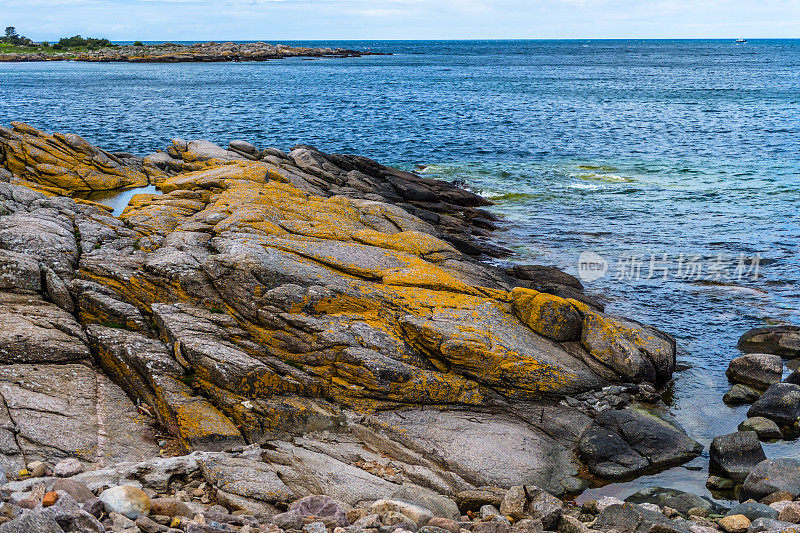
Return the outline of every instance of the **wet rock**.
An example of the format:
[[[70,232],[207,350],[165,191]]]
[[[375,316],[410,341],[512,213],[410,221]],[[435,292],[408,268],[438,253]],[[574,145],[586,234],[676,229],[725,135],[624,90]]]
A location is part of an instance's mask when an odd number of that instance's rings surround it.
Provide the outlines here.
[[[708,489],[720,491],[731,491],[735,489],[736,483],[732,480],[728,478],[714,475],[709,475],[706,484],[706,486]]]
[[[743,483],[749,472],[758,464],[767,458],[756,433],[751,431],[741,431],[736,433],[714,437],[710,449],[710,455],[709,472],[731,479],[739,483]]]
[[[756,433],[759,439],[763,440],[780,439],[783,435],[778,425],[773,421],[767,418],[756,416],[758,417],[750,417],[743,421],[738,427],[739,431],[751,431]]]
[[[789,358],[793,358],[800,357],[800,327],[796,326],[777,326],[771,327],[755,328],[745,333],[738,341],[738,348],[742,351],[748,353],[766,353],[779,355]]]
[[[758,389],[766,389],[772,384],[780,382],[782,377],[783,365],[783,361],[781,357],[777,355],[757,353],[753,354],[749,354],[733,359],[730,363],[726,373],[729,380],[735,383],[740,383],[751,386]]]
[[[694,494],[674,489],[659,487],[650,487],[638,491],[625,499],[625,502],[637,504],[643,504],[648,503],[657,505],[659,507],[668,507],[676,510],[682,514],[687,515],[691,509],[702,509],[709,512],[718,508],[712,501]]]
[[[778,491],[785,491],[790,492],[796,496],[800,494],[800,460],[784,458],[768,459],[757,464],[749,473],[744,483],[739,497],[741,502],[751,498],[758,500]]]
[[[734,506],[725,516],[740,515],[746,516],[751,521],[762,518],[778,519],[779,514],[778,511],[767,505],[753,502],[747,502]]]
[[[599,531],[615,530],[621,533],[645,533],[650,531],[656,526],[668,527],[675,531],[688,533],[688,529],[680,526],[660,513],[648,510],[633,504],[627,503],[623,505],[616,504],[606,507],[599,515],[592,527]]]
[[[151,504],[149,497],[140,489],[130,486],[117,486],[104,491],[98,496],[103,503],[107,513],[117,512],[129,519],[134,519],[141,515],[146,515],[150,514]]]
[[[767,390],[751,407],[748,411],[748,417],[761,416],[772,420],[782,427],[787,427],[796,430],[797,425],[800,420],[800,386],[787,383],[777,383],[770,386]]]
[[[595,475],[611,479],[630,477],[641,473],[665,468],[685,462],[699,455],[702,449],[701,445],[687,436],[683,430],[661,419],[642,411],[627,409],[600,413],[581,436],[578,446],[578,451],[583,461]]]
[[[761,396],[761,392],[749,386],[737,383],[733,385],[729,391],[723,396],[723,402],[729,405],[751,404],[757,400]]]

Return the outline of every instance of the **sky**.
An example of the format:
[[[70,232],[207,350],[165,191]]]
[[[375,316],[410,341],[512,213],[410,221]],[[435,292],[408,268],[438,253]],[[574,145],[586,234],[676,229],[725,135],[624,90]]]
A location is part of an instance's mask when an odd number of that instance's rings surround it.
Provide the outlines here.
[[[503,39],[628,38],[800,38],[800,0],[0,0],[0,27],[15,26],[19,33],[39,42],[76,34],[120,40],[261,40],[268,41],[314,39]]]

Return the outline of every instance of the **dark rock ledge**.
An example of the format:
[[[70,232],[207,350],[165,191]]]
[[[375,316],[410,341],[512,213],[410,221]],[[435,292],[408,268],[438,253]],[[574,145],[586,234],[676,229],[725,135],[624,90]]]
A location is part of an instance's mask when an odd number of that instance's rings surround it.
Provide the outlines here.
[[[333,528],[359,520],[363,530],[417,530],[434,517],[457,521],[469,510],[472,531],[509,528],[508,518],[527,531],[561,526],[561,504],[549,495],[580,492],[578,442],[589,439],[598,453],[581,452],[593,474],[625,475],[598,465],[622,465],[635,473],[660,469],[695,456],[698,448],[681,430],[653,416],[619,408],[639,400],[654,401],[675,370],[675,340],[649,326],[606,314],[573,277],[542,267],[495,268],[479,261],[481,256],[502,254],[489,240],[495,223],[484,199],[450,184],[391,168],[362,157],[324,153],[303,145],[286,152],[233,141],[227,150],[207,142],[175,140],[167,150],[143,158],[105,151],[72,134],[46,134],[17,122],[12,129],[0,128],[0,392],[0,462],[9,480],[4,488],[14,511],[62,500],[65,514],[52,517],[65,531],[70,520],[102,519],[108,529],[217,531],[208,523],[253,524],[229,515],[269,516],[274,529]],[[122,503],[144,506],[142,495],[129,489],[101,492],[113,486],[144,487],[147,498],[170,497],[191,507],[150,513],[158,518],[206,513],[206,519],[125,523]],[[120,217],[80,197],[91,191],[120,189],[155,184],[163,194],[137,194]],[[103,503],[79,502],[78,489],[55,485],[50,470],[71,471],[81,472],[66,477],[83,483]],[[302,497],[322,494],[338,501],[334,507]],[[458,531],[459,523],[438,521],[428,527]],[[19,519],[46,521],[48,514],[39,511]],[[613,457],[605,437],[617,443],[620,457]],[[308,523],[311,516],[331,519],[317,527]],[[503,506],[496,513],[482,505]]]

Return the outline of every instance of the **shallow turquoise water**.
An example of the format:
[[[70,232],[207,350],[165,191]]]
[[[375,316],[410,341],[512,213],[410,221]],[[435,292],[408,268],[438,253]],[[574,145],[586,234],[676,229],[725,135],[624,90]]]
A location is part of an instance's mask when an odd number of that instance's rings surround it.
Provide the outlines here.
[[[498,238],[518,252],[514,260],[550,263],[576,274],[579,254],[590,251],[600,254],[610,265],[606,276],[586,285],[608,303],[608,310],[658,325],[679,338],[680,360],[691,367],[677,375],[670,410],[692,435],[707,445],[714,436],[735,430],[747,408],[726,408],[720,399],[728,387],[723,374],[740,335],[751,327],[774,323],[799,323],[798,236],[800,222],[800,40],[735,42],[727,41],[599,41],[353,42],[319,43],[394,52],[393,56],[313,61],[285,60],[263,63],[148,65],[63,63],[0,64],[0,124],[21,119],[47,131],[73,131],[106,148],[143,154],[167,146],[171,137],[204,138],[221,143],[237,138],[284,149],[301,142],[326,150],[367,155],[385,163],[420,169],[427,175],[459,180],[496,200],[495,211],[506,217]],[[706,474],[679,469],[657,478],[662,484],[701,491]],[[736,260],[760,258],[760,278],[735,276]],[[704,268],[699,280],[676,272],[681,255]],[[796,442],[766,445],[767,455],[800,455]],[[622,274],[640,258],[640,279]],[[726,264],[729,279],[706,279],[709,267],[722,276]],[[651,254],[657,275],[648,280]],[[630,485],[606,490],[631,491]]]

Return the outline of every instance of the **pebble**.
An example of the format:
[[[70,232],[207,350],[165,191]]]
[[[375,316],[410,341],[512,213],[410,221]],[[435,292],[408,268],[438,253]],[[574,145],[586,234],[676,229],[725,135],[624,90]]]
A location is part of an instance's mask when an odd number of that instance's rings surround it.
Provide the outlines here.
[[[42,507],[49,507],[55,504],[58,500],[59,496],[57,492],[51,492],[47,492],[44,496],[42,500]]]
[[[31,477],[44,477],[47,473],[47,466],[44,462],[38,461],[34,461],[27,464],[27,471]]]

